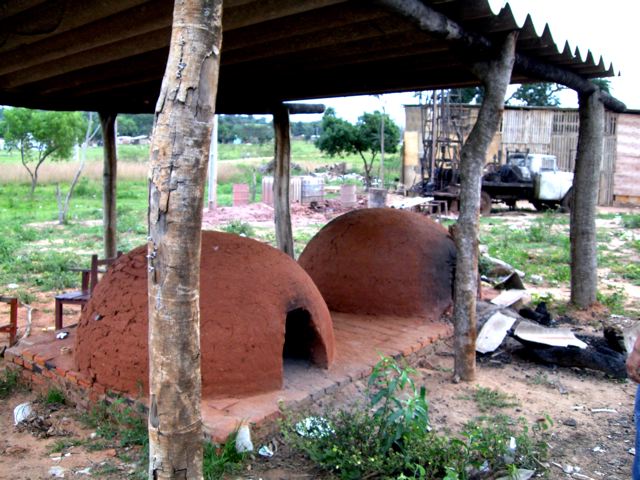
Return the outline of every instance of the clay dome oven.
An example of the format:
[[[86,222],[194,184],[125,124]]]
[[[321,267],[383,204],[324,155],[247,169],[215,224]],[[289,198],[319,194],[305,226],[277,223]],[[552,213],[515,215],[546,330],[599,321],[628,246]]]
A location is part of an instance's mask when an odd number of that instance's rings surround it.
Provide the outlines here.
[[[446,229],[431,219],[419,214],[388,208],[372,208],[352,211],[336,218],[325,226],[308,244],[299,259],[300,265],[307,271],[322,294],[330,310],[349,313],[373,315],[420,316],[428,320],[437,320],[452,303],[453,274],[455,266],[455,246]]]
[[[221,232],[203,232],[200,283],[202,396],[233,396],[267,391],[281,388],[283,383],[283,356],[304,357],[320,367],[328,367],[334,359],[334,342],[331,318],[325,302],[309,277],[294,260],[275,249],[257,241]],[[142,246],[121,257],[98,284],[80,319],[75,346],[75,358],[78,369],[108,389],[134,394],[148,392],[148,327],[146,246]]]

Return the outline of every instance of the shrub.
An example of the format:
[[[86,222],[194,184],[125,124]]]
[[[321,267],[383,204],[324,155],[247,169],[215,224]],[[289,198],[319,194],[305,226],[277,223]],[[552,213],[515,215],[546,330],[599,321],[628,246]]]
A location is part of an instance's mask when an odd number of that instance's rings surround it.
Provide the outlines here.
[[[508,474],[519,467],[539,467],[538,462],[547,456],[547,445],[535,438],[538,432],[549,424],[537,426],[530,430],[524,420],[514,421],[503,415],[484,417],[468,423],[457,436],[433,431],[430,427],[424,388],[417,389],[411,377],[412,369],[402,368],[392,359],[384,358],[375,366],[368,383],[367,403],[359,408],[326,413],[325,418],[295,423],[290,416],[283,422],[283,434],[290,445],[304,452],[322,468],[333,472],[342,479],[379,478],[418,479],[444,478],[448,480],[466,480],[477,477],[481,469],[494,478]],[[313,424],[317,428],[309,428],[309,422]]]
[[[237,220],[232,220],[223,230],[228,233],[232,233],[238,235],[250,238],[254,237],[256,233],[254,229],[250,224]]]

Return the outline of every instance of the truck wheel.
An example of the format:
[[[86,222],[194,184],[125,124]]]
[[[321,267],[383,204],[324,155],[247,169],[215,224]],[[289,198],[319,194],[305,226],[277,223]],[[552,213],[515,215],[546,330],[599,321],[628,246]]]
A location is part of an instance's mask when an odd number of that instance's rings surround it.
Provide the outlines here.
[[[546,211],[550,209],[550,208],[549,204],[539,201],[532,201],[532,203],[534,207],[537,211]]]
[[[560,204],[561,210],[564,213],[568,213],[571,211],[573,200],[573,189],[571,188],[565,195]]]
[[[490,214],[491,212],[492,202],[491,197],[486,191],[482,191],[481,193],[480,210],[481,215],[485,216]]]

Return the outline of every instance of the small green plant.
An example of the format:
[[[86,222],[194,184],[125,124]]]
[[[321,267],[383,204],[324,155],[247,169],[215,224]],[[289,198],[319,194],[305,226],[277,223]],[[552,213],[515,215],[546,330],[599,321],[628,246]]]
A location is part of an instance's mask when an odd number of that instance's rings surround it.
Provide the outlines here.
[[[67,449],[71,447],[83,445],[85,442],[80,439],[75,439],[63,439],[57,440],[53,443],[47,449],[49,453],[60,453]]]
[[[255,236],[255,231],[251,225],[245,222],[242,222],[238,220],[232,220],[224,229],[225,232],[251,238]]]
[[[47,392],[43,399],[45,403],[49,405],[56,404],[63,404],[67,401],[63,392],[55,388],[50,388]]]
[[[640,214],[628,214],[622,216],[622,224],[625,228],[634,229],[639,229],[640,227]]]
[[[606,307],[607,307],[611,314],[623,314],[625,310],[624,305],[627,298],[626,294],[622,288],[614,288],[611,292],[607,293],[602,292],[598,291],[596,295],[596,300]]]
[[[498,390],[478,386],[473,394],[473,398],[477,405],[480,411],[485,412],[496,409],[508,408],[518,405],[516,399],[512,396]]]
[[[19,376],[17,371],[10,369],[6,368],[3,373],[2,378],[0,378],[0,398],[8,398],[19,385]]]
[[[236,473],[241,470],[247,455],[246,453],[238,453],[235,447],[236,432],[231,433],[225,443],[221,445],[210,442],[205,442],[203,452],[203,473],[205,480],[216,480],[222,478],[225,473]]]

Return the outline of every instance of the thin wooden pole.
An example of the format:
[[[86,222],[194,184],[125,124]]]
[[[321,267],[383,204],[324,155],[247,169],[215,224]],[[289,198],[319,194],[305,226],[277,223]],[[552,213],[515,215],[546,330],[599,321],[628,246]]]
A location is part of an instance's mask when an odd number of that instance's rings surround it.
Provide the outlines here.
[[[275,167],[273,187],[276,238],[277,246],[281,251],[294,258],[294,248],[291,221],[289,192],[290,180],[290,135],[289,112],[286,106],[280,105],[273,110],[273,118],[275,137]]]
[[[111,112],[99,112],[100,121],[102,130],[104,159],[103,164],[103,222],[104,252],[105,258],[111,258],[116,256],[117,252],[117,216],[116,212],[117,182],[117,160],[116,137],[116,114]]]

